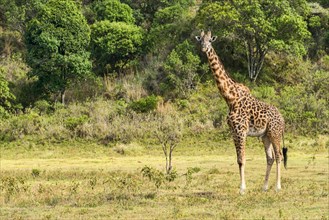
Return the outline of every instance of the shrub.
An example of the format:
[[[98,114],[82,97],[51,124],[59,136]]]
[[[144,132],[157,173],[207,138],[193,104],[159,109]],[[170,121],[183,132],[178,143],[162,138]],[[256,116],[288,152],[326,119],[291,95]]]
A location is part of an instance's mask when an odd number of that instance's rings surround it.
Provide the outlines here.
[[[280,109],[286,121],[286,125],[287,129],[291,132],[300,132],[305,135],[308,134],[319,134],[317,133],[326,134],[329,132],[329,127],[328,123],[329,119],[329,112],[326,106],[328,106],[328,102],[325,98],[321,98],[319,94],[313,92],[307,91],[311,87],[305,87],[302,85],[295,86],[287,86],[283,88],[279,101],[280,105]]]
[[[142,113],[146,113],[152,111],[156,109],[158,103],[158,99],[156,96],[152,95],[151,96],[145,97],[133,102],[129,105],[130,108],[136,112]]]
[[[193,178],[192,177],[192,176],[194,173],[198,173],[201,169],[198,167],[189,167],[187,170],[186,174],[184,174],[186,177],[186,187],[190,185],[191,183]]]
[[[9,115],[8,111],[6,111],[1,105],[0,107],[0,118],[8,118],[10,114]]]
[[[51,106],[48,101],[44,100],[40,100],[36,102],[35,102],[34,106],[35,105],[34,109],[35,109],[41,114],[46,114],[50,112],[51,108]]]
[[[258,87],[257,87],[252,90],[252,94],[257,98],[259,99],[270,103],[273,104],[278,100],[278,95],[277,97],[276,92],[274,88],[275,87],[269,86],[260,86]]]
[[[38,169],[32,169],[31,175],[35,178],[40,176],[40,170]]]
[[[82,125],[86,122],[87,122],[89,118],[88,117],[87,115],[83,115],[79,117],[71,117],[67,118],[65,122],[65,126],[72,131],[74,131],[77,127]]]
[[[158,188],[163,184],[165,180],[165,176],[163,172],[159,171],[156,169],[151,167],[145,166],[144,166],[141,171],[142,175],[147,178],[155,184],[156,188]]]

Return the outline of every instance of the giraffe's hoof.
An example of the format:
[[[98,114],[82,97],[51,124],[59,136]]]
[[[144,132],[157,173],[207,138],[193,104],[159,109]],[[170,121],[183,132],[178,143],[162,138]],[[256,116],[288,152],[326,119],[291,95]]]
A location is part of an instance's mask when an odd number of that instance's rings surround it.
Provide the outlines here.
[[[246,184],[244,183],[243,182],[240,186],[240,195],[244,195],[246,190]]]
[[[281,191],[281,190],[282,189],[277,187],[275,191],[277,192],[277,193]]]
[[[268,191],[268,186],[266,184],[263,188],[263,191],[266,192]]]

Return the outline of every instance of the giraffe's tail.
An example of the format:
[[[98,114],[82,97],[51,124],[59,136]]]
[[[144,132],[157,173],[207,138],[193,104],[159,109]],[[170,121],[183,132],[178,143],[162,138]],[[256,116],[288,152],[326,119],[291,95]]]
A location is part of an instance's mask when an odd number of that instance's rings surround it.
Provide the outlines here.
[[[287,168],[287,163],[288,155],[287,154],[288,148],[287,148],[284,146],[282,150],[283,150],[283,154],[284,166],[286,170]]]
[[[287,156],[288,148],[285,146],[284,141],[284,136],[282,132],[283,149],[282,147],[283,154],[283,158],[284,164],[285,169],[287,169],[287,165],[288,155]]]

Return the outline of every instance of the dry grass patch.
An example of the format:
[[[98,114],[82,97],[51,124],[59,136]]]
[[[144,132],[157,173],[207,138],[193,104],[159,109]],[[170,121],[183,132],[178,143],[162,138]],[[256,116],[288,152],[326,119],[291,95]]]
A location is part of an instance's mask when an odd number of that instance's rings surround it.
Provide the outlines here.
[[[270,178],[270,192],[262,192],[262,187],[266,164],[263,151],[249,149],[246,171],[247,191],[246,195],[240,196],[238,192],[239,178],[234,151],[209,151],[203,148],[199,149],[200,156],[186,154],[181,150],[174,157],[173,163],[177,173],[176,177],[171,181],[164,180],[158,187],[155,181],[143,175],[141,171],[143,167],[147,166],[165,174],[163,154],[159,153],[132,155],[121,155],[110,149],[96,150],[75,155],[76,151],[66,151],[66,155],[61,158],[34,158],[30,157],[23,159],[1,159],[0,205],[1,209],[0,217],[6,219],[75,219],[79,218],[88,219],[174,219],[302,219],[306,218],[319,219],[328,219],[328,156],[327,151],[318,151],[311,154],[304,154],[296,151],[291,153],[289,159],[289,170],[282,170],[282,192],[276,193],[274,189],[275,181],[275,173],[274,168]]]

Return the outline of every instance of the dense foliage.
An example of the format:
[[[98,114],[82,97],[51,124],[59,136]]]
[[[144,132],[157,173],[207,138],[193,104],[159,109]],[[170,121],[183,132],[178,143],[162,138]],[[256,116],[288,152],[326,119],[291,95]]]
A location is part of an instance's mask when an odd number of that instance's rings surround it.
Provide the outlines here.
[[[305,1],[301,1],[298,9],[292,4],[293,2],[279,0],[275,1],[271,0],[266,1],[252,0],[254,1],[244,0],[236,0],[232,1],[217,1],[206,4],[202,7],[199,14],[202,25],[209,27],[217,32],[231,41],[238,42],[238,53],[242,53],[246,54],[245,58],[247,65],[249,78],[255,81],[261,71],[267,52],[271,50],[280,51],[284,51],[292,53],[298,56],[302,56],[306,54],[306,48],[305,41],[309,36],[309,32],[307,29],[307,24],[302,15],[307,15],[308,11]],[[302,11],[297,11],[300,7]]]
[[[224,137],[228,135],[225,119],[227,108],[214,85],[206,59],[194,39],[201,29],[210,29],[219,36],[213,46],[234,79],[249,86],[256,97],[277,106],[285,118],[288,132],[305,135],[328,134],[329,130],[328,90],[329,86],[329,9],[326,1],[287,0],[283,1],[237,0],[200,1],[188,0],[171,1],[127,0],[26,0],[22,1],[0,0],[0,118],[0,140],[12,141],[25,137],[36,137],[40,140],[58,140],[80,138],[96,140],[106,144],[136,141],[157,141],[153,134],[158,126],[157,114],[163,114],[163,105],[169,105],[171,114],[183,121],[182,132],[187,135],[202,135],[213,132]]]
[[[30,72],[31,76],[37,76],[38,80],[37,82],[41,92],[48,94],[60,92],[62,104],[65,100],[65,93],[67,88],[71,82],[80,78],[85,78],[89,72],[91,67],[91,63],[89,59],[89,53],[86,49],[90,40],[90,29],[85,19],[74,2],[65,0],[54,0],[40,6],[36,15],[32,20],[28,21],[25,34],[25,41],[27,49],[27,63],[32,68]]]

